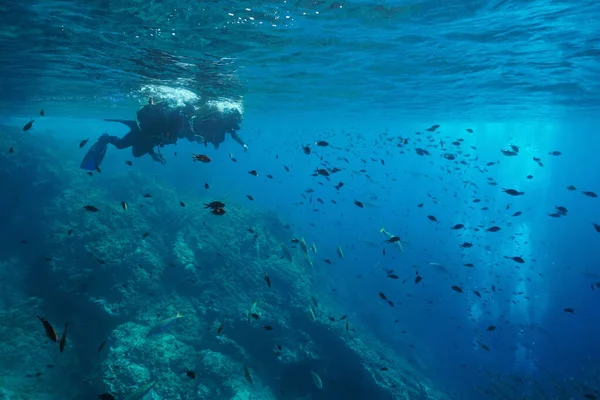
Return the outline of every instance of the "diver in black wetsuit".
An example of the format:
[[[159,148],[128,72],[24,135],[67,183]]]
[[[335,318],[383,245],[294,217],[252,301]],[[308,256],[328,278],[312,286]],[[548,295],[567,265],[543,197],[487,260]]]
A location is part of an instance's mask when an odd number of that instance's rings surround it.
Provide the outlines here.
[[[99,167],[107,150],[107,145],[111,144],[118,149],[131,147],[133,156],[137,158],[149,154],[155,161],[165,164],[166,162],[160,153],[155,151],[155,147],[161,147],[168,144],[175,144],[179,137],[194,137],[193,131],[190,119],[194,115],[195,109],[194,105],[188,104],[183,107],[170,107],[166,102],[156,103],[150,100],[150,104],[144,106],[138,110],[137,115],[138,122],[130,120],[105,119],[110,122],[120,122],[128,126],[131,130],[122,138],[105,134],[101,136],[93,147],[89,150],[81,164],[81,168],[92,171]]]
[[[194,135],[193,139],[200,143],[212,143],[216,150],[220,144],[224,142],[227,133],[231,134],[231,137],[247,151],[248,147],[236,132],[241,128],[242,116],[239,110],[232,108],[221,110],[215,105],[205,105],[197,110],[192,120],[192,123]],[[193,140],[189,136],[188,140]]]

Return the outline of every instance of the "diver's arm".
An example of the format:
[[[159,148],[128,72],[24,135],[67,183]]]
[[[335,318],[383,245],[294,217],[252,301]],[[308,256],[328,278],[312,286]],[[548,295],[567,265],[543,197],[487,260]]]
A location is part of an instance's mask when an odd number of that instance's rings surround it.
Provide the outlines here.
[[[247,151],[248,147],[237,133],[236,131],[230,131],[232,138],[238,143],[243,146],[244,150]]]
[[[166,164],[166,160],[163,158],[161,154],[155,152],[154,149],[151,149],[148,153],[152,158],[153,160],[162,164]]]

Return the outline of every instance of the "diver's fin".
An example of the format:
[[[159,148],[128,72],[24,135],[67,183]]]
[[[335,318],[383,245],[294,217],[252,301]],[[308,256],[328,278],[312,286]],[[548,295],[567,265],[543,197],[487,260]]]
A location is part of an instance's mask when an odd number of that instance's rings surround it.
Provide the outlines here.
[[[101,164],[106,153],[107,149],[108,142],[105,140],[101,140],[99,139],[90,149],[86,154],[79,167],[88,171],[95,171]]]
[[[130,120],[110,119],[106,119],[103,121],[112,122],[118,122],[124,124],[129,127],[131,131],[136,131],[140,130],[140,129],[136,121]]]

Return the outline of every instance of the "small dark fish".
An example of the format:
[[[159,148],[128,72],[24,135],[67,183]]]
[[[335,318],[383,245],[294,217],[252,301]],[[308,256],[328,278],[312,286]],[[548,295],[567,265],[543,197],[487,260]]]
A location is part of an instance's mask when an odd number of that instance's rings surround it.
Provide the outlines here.
[[[131,166],[132,166],[132,161],[125,161],[126,165]]]
[[[209,184],[207,183],[205,183],[204,186],[205,189],[209,189]]]
[[[319,141],[315,142],[315,144],[316,146],[325,147],[329,145],[329,143],[325,141]]]
[[[192,379],[195,379],[196,377],[196,373],[194,371],[190,370],[187,370],[186,368],[185,372],[188,377]]]
[[[264,278],[269,288],[271,288],[271,282],[270,278],[267,274],[267,273],[263,271],[264,273]]]
[[[468,248],[473,247],[473,244],[469,242],[465,242],[463,243],[458,247],[464,248]]]
[[[462,224],[458,224],[454,225],[451,229],[452,230],[458,230],[464,228],[464,225]]]
[[[570,191],[575,191],[576,189],[577,188],[573,185],[569,185],[566,189]]]
[[[474,264],[470,263],[466,263],[462,265],[466,266],[464,267],[473,268],[474,266]]]
[[[249,195],[246,195],[247,198],[252,201],[254,200],[253,196]]]
[[[362,202],[360,201],[354,200],[354,204],[358,207],[360,208],[364,208],[364,206]]]
[[[260,319],[260,316],[259,315],[255,313],[252,313],[250,314],[253,319],[258,320]]]
[[[263,328],[264,330],[271,331],[273,330],[273,327],[270,325],[264,325]]]
[[[67,232],[67,233],[69,236],[73,233],[73,229],[69,229]]]
[[[147,193],[142,196],[145,198],[150,198],[153,196],[149,193]]]
[[[84,208],[84,210],[91,212],[97,212],[100,210],[94,206],[90,205],[86,205],[82,208]]]
[[[481,298],[481,295],[479,291],[475,290],[473,292],[477,297]]]
[[[211,161],[211,160],[208,156],[200,154],[192,154],[192,160],[195,162],[210,163]]]
[[[227,212],[222,208],[215,208],[211,210],[211,214],[214,215],[221,216],[225,214]]]
[[[432,215],[428,215],[427,217],[430,221],[434,222],[438,222],[437,218],[436,217]]]
[[[531,175],[527,175],[526,178],[530,180],[531,179],[533,179],[533,175],[529,174]]]
[[[147,238],[150,234],[149,232],[145,232],[142,234],[142,238]]]
[[[554,151],[547,153],[550,155],[556,156],[560,156],[562,153],[559,151]]]
[[[204,207],[205,209],[209,208],[214,209],[223,208],[226,206],[225,203],[224,203],[220,201],[214,201],[203,205],[206,207]]]
[[[512,259],[514,261],[518,263],[522,263],[521,264],[525,263],[525,261],[522,257],[518,256],[513,256],[515,257],[504,257],[507,258]]]
[[[593,223],[594,229],[598,232],[600,233],[600,225],[599,225],[595,223]]]
[[[34,121],[33,119],[27,123],[23,126],[23,131],[27,131],[31,129]]]
[[[100,345],[98,349],[99,354],[103,349],[107,342],[105,339]]]
[[[488,232],[497,232],[501,230],[501,228],[497,226],[493,226],[485,230]]]
[[[224,328],[225,322],[226,321],[222,321],[219,326],[217,330],[217,335],[220,335],[222,332]]]
[[[595,193],[590,191],[584,191],[582,192],[585,196],[593,198],[597,198],[599,196]]]
[[[384,241],[384,243],[393,243],[400,242],[401,238],[397,236],[393,236],[389,239]]]
[[[15,148],[11,147],[9,149],[9,154],[14,154],[14,149]]]
[[[518,191],[514,189],[504,189],[506,188],[502,189],[504,193],[506,193],[509,195],[514,196],[518,196],[523,195],[526,193]]]
[[[451,285],[451,289],[459,293],[463,293],[463,289],[460,287],[455,285]]]
[[[127,210],[128,208],[128,207],[125,201],[123,201],[122,200],[121,205],[123,209],[123,210]]]
[[[437,124],[432,126],[431,127],[426,129],[426,131],[430,132],[434,132],[441,126]]]
[[[106,393],[98,396],[96,397],[100,400],[115,400],[115,398],[112,394]]]
[[[422,203],[421,203],[417,205],[418,208],[422,208],[424,204]]]
[[[384,293],[380,292],[379,293],[379,297],[383,300],[387,300],[387,298]]]
[[[347,317],[347,315],[343,315],[340,319],[341,320],[345,320]]]
[[[465,130],[469,133],[474,133],[474,131],[472,129],[468,128]]]
[[[419,275],[417,275],[415,279],[415,284],[417,284],[422,281],[423,278]]]
[[[387,304],[391,306],[392,307],[394,307],[394,303],[390,300],[387,300]]]
[[[68,321],[65,325],[65,327],[61,338],[59,348],[61,353],[63,352],[66,344],[66,338],[68,325]]]
[[[493,331],[497,328],[493,325],[491,325],[485,330],[489,331]]]
[[[516,212],[511,216],[515,217],[519,216],[523,213],[519,211],[517,212]]]
[[[566,207],[560,206],[555,206],[555,208],[558,213],[566,215],[568,213],[568,209]]]
[[[37,314],[38,319],[42,322],[46,333],[46,336],[49,338],[54,342],[58,342],[58,336],[56,332],[50,323],[44,318],[38,315]]]
[[[186,206],[184,202],[181,202],[179,203],[181,207],[186,207]]]
[[[88,143],[89,139],[89,138],[86,139],[81,141],[79,145],[80,150],[82,148]]]
[[[42,109],[41,109],[39,114],[40,114],[41,117],[45,116],[45,111]]]
[[[490,351],[490,348],[487,346],[483,344],[480,344],[480,347],[485,350],[488,351]]]
[[[249,174],[255,176],[255,177],[258,176],[258,172],[255,170],[252,170],[248,171]]]
[[[572,308],[566,308],[565,307],[564,312],[572,314],[574,314],[574,309]]]
[[[309,154],[311,153],[311,150],[309,146],[304,146],[302,147],[304,152],[304,153],[308,155]]]
[[[390,368],[384,366],[379,369],[382,371],[388,371],[389,369]]]
[[[284,166],[284,169],[287,171],[285,172],[290,172],[290,169],[286,166]]]

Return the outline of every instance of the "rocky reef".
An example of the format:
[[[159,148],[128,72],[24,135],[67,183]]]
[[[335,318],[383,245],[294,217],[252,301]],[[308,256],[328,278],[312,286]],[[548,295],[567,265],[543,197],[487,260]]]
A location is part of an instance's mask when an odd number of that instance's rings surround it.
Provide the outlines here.
[[[0,249],[0,346],[3,356],[0,365],[0,399],[91,398],[107,391],[117,398],[194,399],[447,399],[415,366],[383,345],[356,321],[331,321],[327,316],[345,314],[337,303],[321,297],[311,278],[318,273],[300,247],[287,246],[295,233],[278,216],[270,212],[258,213],[230,201],[225,216],[211,215],[203,205],[216,199],[200,193],[183,201],[168,183],[129,167],[120,172],[87,174],[78,168],[78,154],[49,136],[23,135],[19,127],[0,127],[0,178],[3,183],[2,208],[4,248]],[[45,316],[61,336],[65,322],[70,322],[65,352],[45,336],[36,314]],[[85,205],[94,205],[98,212],[85,211]],[[380,367],[385,357],[386,369]]]

